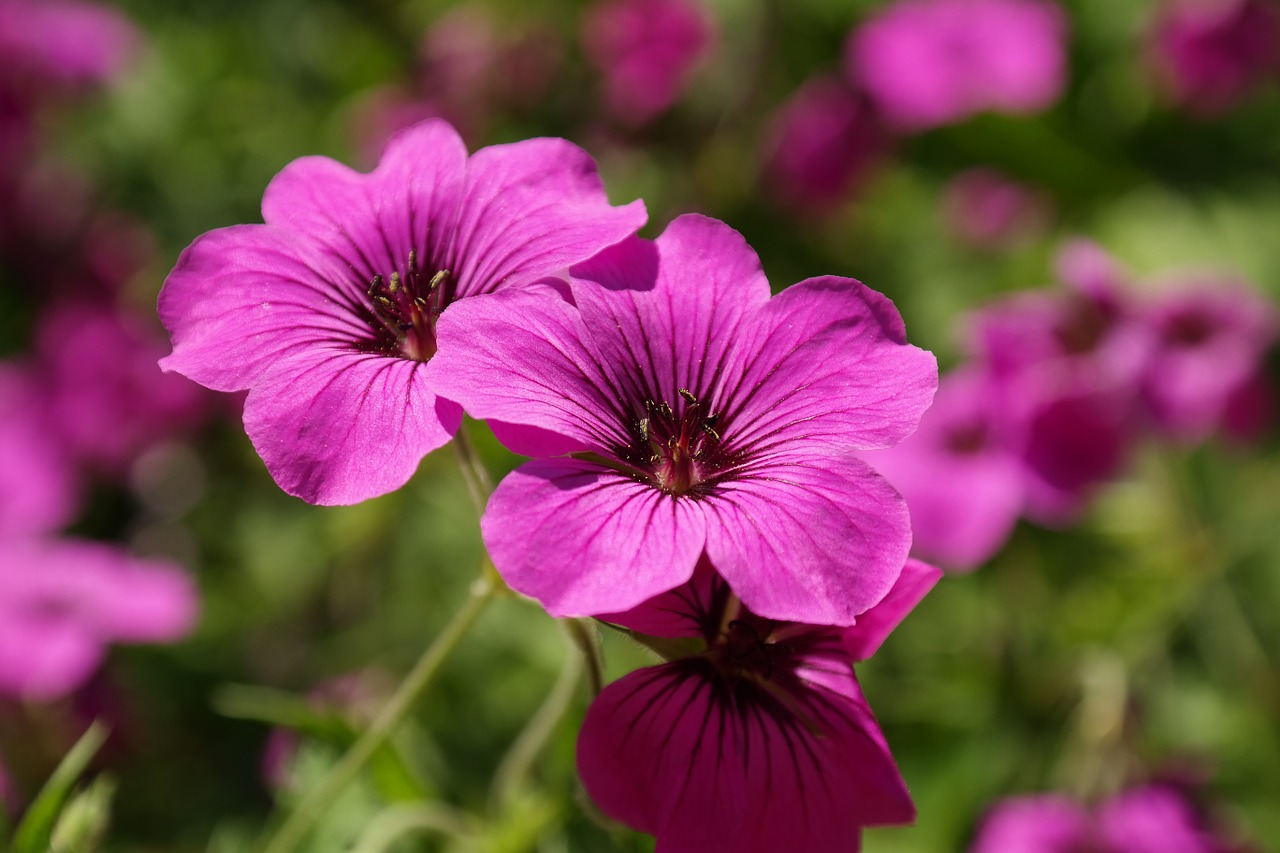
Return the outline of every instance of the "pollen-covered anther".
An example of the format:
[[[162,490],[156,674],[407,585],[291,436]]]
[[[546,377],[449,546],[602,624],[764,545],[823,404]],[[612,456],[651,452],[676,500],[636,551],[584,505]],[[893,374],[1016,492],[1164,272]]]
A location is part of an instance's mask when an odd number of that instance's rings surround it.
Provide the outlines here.
[[[713,467],[709,458],[721,438],[714,428],[719,419],[719,414],[706,412],[700,400],[688,389],[680,388],[677,392],[683,404],[677,403],[678,409],[666,402],[644,401],[645,414],[635,420],[638,454],[650,469],[655,485],[672,494],[683,494],[701,482]]]
[[[366,292],[373,306],[373,319],[393,336],[390,343],[402,356],[421,361],[427,361],[436,351],[435,322],[450,301],[449,286],[453,278],[449,270],[439,270],[429,280],[419,271],[416,251],[410,250],[404,274],[395,269],[388,276],[374,275]]]

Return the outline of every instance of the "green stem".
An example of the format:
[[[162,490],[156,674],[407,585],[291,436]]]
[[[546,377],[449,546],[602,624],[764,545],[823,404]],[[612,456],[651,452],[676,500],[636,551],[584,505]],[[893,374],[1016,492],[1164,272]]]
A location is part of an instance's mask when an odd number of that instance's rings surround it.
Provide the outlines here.
[[[288,853],[297,849],[322,815],[374,754],[387,740],[428,686],[442,663],[454,649],[494,595],[495,587],[488,579],[476,581],[465,604],[453,617],[433,643],[429,646],[372,723],[315,787],[306,794],[263,849],[263,853]]]
[[[492,479],[488,471],[480,461],[467,437],[464,424],[459,428],[452,443],[459,461],[461,473],[466,484],[467,489],[478,515],[484,514],[489,496],[493,490]]]
[[[603,664],[598,633],[593,624],[583,619],[572,618],[563,621],[566,630],[583,657],[587,667],[588,684],[592,698],[598,696],[603,687]]]
[[[583,669],[583,658],[572,648],[549,694],[513,742],[495,771],[491,786],[490,802],[495,809],[506,803],[528,775],[534,763],[569,707]],[[574,620],[562,621],[572,645],[578,645],[569,627]]]

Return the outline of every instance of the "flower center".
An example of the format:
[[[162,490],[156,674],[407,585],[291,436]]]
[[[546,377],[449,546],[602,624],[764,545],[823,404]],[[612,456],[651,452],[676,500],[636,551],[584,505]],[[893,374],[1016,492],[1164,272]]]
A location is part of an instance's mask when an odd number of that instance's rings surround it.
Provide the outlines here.
[[[707,657],[721,672],[733,677],[746,677],[767,681],[772,679],[778,659],[791,655],[791,647],[785,643],[769,641],[775,623],[745,613],[744,618],[729,621],[721,634],[708,649]]]
[[[721,437],[714,428],[720,417],[702,404],[692,392],[683,388],[678,390],[682,403],[677,403],[678,410],[666,402],[645,401],[645,415],[636,420],[633,432],[633,455],[640,464],[651,471],[655,484],[665,492],[682,495],[704,480],[711,468],[709,457]]]
[[[411,249],[404,276],[393,270],[387,278],[377,274],[371,279],[367,293],[372,305],[372,315],[377,330],[384,333],[379,342],[385,349],[414,360],[427,361],[437,350],[435,330],[437,319],[451,301],[452,289],[452,277],[449,270],[440,270],[428,279],[418,268],[416,252]]]

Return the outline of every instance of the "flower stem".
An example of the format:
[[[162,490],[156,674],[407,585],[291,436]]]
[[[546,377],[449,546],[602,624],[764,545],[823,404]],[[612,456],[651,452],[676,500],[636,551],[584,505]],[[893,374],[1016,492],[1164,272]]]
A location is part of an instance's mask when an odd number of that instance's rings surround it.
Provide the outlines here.
[[[477,456],[467,436],[464,423],[458,430],[452,443],[459,461],[459,466],[469,494],[479,516],[484,514],[488,499],[493,490],[492,478]]]
[[[288,853],[297,849],[322,815],[374,754],[387,740],[428,686],[441,665],[494,596],[496,586],[486,578],[473,583],[468,599],[423,654],[372,723],[313,789],[306,794],[262,850],[266,853]]]
[[[495,771],[491,786],[490,803],[495,810],[506,804],[529,774],[537,758],[552,736],[571,703],[583,670],[583,659],[576,648],[571,648],[559,675],[546,698],[513,742]],[[576,647],[578,642],[570,627],[576,620],[561,621],[569,644]]]

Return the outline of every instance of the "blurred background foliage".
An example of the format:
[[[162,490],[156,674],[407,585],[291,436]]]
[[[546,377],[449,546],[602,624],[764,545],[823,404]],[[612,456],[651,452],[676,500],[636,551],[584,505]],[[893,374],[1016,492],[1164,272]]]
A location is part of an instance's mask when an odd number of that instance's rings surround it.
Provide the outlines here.
[[[726,220],[754,245],[775,288],[820,273],[855,276],[894,298],[914,343],[934,350],[945,368],[959,361],[958,317],[996,295],[1046,285],[1061,240],[1087,234],[1143,275],[1200,266],[1238,270],[1274,297],[1280,289],[1280,86],[1265,87],[1214,120],[1189,115],[1161,95],[1141,48],[1154,0],[1064,2],[1070,18],[1070,82],[1062,99],[1039,116],[986,115],[899,141],[853,195],[826,216],[806,216],[776,204],[761,176],[768,115],[811,75],[837,71],[849,29],[883,4],[873,0],[713,1],[718,41],[677,105],[638,130],[611,122],[598,105],[599,79],[578,42],[585,2],[532,3],[493,0],[469,4],[507,38],[536,31],[554,57],[545,87],[527,96],[477,98],[467,142],[473,147],[541,135],[566,136],[594,153],[613,201],[645,198],[653,237],[678,213],[695,210]],[[1251,448],[1212,443],[1191,452],[1151,445],[1070,531],[1021,524],[1002,553],[974,574],[947,576],[860,674],[920,810],[917,826],[868,832],[867,851],[963,850],[986,806],[1003,795],[1052,789],[1087,792],[1164,772],[1198,782],[1219,823],[1268,850],[1280,840],[1280,465],[1275,429]],[[385,695],[463,598],[483,559],[475,513],[448,448],[429,457],[406,489],[356,507],[314,508],[282,494],[270,480],[228,405],[226,416],[186,444],[171,446],[158,483],[101,484],[74,532],[180,556],[198,577],[204,612],[194,637],[174,646],[116,648],[91,688],[106,694],[119,728],[98,762],[117,782],[107,851],[246,850],[278,798],[288,801],[334,759],[359,724],[302,698],[322,682],[364,671],[367,696]],[[202,231],[257,220],[263,187],[292,158],[317,153],[368,168],[375,162],[379,127],[368,106],[388,86],[419,87],[422,37],[455,4],[404,0],[228,0],[201,3],[128,0],[117,5],[146,35],[141,52],[117,85],[43,119],[44,156],[91,177],[96,205],[130,212],[155,233],[153,260],[128,283],[131,300],[149,306],[181,248]],[[351,836],[392,830],[406,806],[480,841],[464,849],[419,834],[387,850],[652,850],[651,839],[592,821],[573,773],[573,738],[588,698],[581,690],[530,779],[497,803],[488,792],[493,771],[572,653],[559,628],[532,605],[508,597],[489,610],[446,668],[413,721],[326,817],[313,849],[338,850]],[[1026,238],[994,251],[958,238],[940,201],[951,178],[972,167],[993,167],[1037,191],[1045,213]],[[40,732],[29,775],[38,779],[69,745],[78,699],[50,706],[5,706],[8,730]],[[21,352],[42,282],[26,278],[5,291],[4,353]],[[272,785],[263,769],[270,724],[289,724],[307,733],[285,786]],[[610,677],[651,660],[619,636],[604,636]],[[474,423],[472,434],[495,477],[518,463]],[[429,814],[413,803],[449,804]]]

